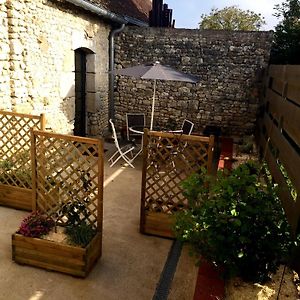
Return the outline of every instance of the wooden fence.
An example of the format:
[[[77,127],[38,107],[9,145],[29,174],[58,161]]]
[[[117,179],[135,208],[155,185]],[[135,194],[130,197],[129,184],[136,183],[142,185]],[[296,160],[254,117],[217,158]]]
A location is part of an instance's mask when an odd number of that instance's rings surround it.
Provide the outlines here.
[[[32,128],[44,130],[45,128],[45,118],[43,114],[38,116],[2,111],[0,111],[0,185],[0,205],[8,206],[20,209],[28,210],[32,210],[32,179],[30,149],[31,145],[30,132]]]
[[[210,174],[212,170],[212,165],[214,141],[214,136],[206,137],[183,135],[161,132],[154,132],[145,130],[143,144],[143,169],[142,180],[141,203],[140,232],[150,234],[166,237],[173,237],[172,228],[172,220],[175,212],[186,208],[188,205],[187,199],[182,195],[181,182],[194,172],[198,171],[202,167],[206,168]]]
[[[271,65],[268,71],[263,103],[261,119],[259,120],[258,133],[258,142],[262,150],[261,152],[265,157],[271,173],[275,181],[279,184],[280,192],[280,196],[288,219],[294,232],[298,230],[300,214],[300,66],[295,66]]]

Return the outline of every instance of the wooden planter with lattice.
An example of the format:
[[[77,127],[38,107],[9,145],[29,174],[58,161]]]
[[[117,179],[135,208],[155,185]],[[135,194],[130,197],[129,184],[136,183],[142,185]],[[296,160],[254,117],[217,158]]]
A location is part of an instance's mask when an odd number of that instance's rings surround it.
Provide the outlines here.
[[[206,137],[185,135],[163,132],[151,132],[145,129],[143,143],[143,163],[142,186],[141,199],[140,230],[141,233],[170,238],[174,238],[173,230],[174,216],[176,212],[188,208],[188,204],[187,200],[182,193],[181,182],[193,173],[203,167],[207,169],[209,174],[212,170],[212,165],[214,141],[214,136]]]
[[[60,272],[80,277],[86,277],[101,256],[102,250],[103,197],[103,142],[99,140],[50,133],[39,131],[33,131],[32,135],[34,175],[33,182],[34,210],[49,218],[60,228],[69,228],[73,230],[83,224],[92,231],[91,237],[81,246],[73,241],[70,245],[70,236],[62,242],[45,238],[38,238],[22,235],[18,232],[12,235],[12,258],[15,262]]]
[[[0,150],[1,154],[0,161],[0,205],[11,207],[24,210],[32,210],[32,182],[31,159],[30,151],[31,145],[30,133],[33,128],[39,128],[44,131],[45,125],[45,118],[43,114],[39,116],[10,112],[0,111],[0,134],[1,138],[0,143]]]

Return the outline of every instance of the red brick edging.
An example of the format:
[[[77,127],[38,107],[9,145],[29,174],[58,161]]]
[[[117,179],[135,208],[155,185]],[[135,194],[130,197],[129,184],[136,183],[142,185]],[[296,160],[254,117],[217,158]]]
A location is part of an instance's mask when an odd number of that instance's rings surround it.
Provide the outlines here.
[[[201,260],[201,264],[198,271],[197,281],[193,300],[221,300],[225,299],[225,285],[224,281],[221,276],[221,271],[211,263],[206,262]]]

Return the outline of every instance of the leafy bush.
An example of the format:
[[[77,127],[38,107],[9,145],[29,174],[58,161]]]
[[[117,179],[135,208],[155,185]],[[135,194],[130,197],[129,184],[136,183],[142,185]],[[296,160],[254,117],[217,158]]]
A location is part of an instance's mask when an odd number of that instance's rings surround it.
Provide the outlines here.
[[[292,244],[292,240],[288,224],[274,186],[270,184],[265,184],[260,180],[259,167],[251,162],[239,166],[229,175],[220,171],[215,179],[207,176],[203,170],[198,174],[193,175],[183,183],[184,193],[189,198],[190,209],[177,214],[174,230],[180,240],[190,243],[194,254],[202,257],[224,267],[225,276],[229,277],[237,275],[246,280],[255,281],[265,281],[271,273],[275,272],[280,263],[288,257]],[[199,185],[197,190],[197,180]]]
[[[17,232],[18,233],[28,237],[40,237],[50,232],[50,231],[54,226],[55,224],[53,220],[49,217],[45,215],[44,215],[37,211],[35,211],[23,220],[19,229]]]

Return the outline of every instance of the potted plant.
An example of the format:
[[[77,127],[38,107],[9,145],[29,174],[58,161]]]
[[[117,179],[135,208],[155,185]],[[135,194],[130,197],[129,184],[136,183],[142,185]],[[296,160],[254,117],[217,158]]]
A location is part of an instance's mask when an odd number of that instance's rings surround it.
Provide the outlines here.
[[[268,279],[270,274],[276,271],[279,265],[288,259],[293,243],[293,239],[278,196],[276,187],[272,183],[262,179],[260,166],[253,162],[248,162],[240,165],[229,174],[220,171],[215,178],[207,175],[204,169],[188,178],[182,185],[186,196],[189,201],[189,209],[177,214],[174,228],[176,236],[181,240],[190,244],[194,254],[223,267],[225,277],[240,276],[245,280],[262,282]]]

